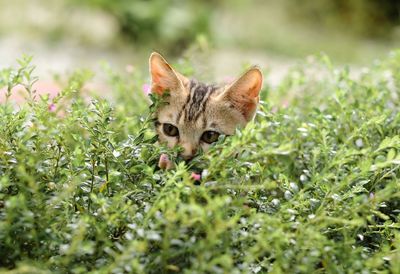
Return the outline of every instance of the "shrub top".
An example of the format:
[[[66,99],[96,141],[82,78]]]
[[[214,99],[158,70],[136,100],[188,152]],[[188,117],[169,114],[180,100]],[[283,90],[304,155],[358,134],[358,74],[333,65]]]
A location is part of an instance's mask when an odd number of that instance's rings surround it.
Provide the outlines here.
[[[264,98],[255,121],[232,137],[220,139],[207,155],[200,155],[189,164],[179,163],[175,170],[163,171],[156,168],[159,155],[165,152],[173,158],[177,152],[155,144],[151,115],[157,99],[148,113],[146,99],[141,90],[143,78],[127,79],[110,71],[110,82],[114,96],[113,104],[101,97],[89,101],[82,91],[91,74],[86,71],[77,71],[64,83],[60,94],[54,98],[38,97],[32,86],[36,80],[29,58],[20,59],[20,67],[1,70],[0,83],[7,96],[17,84],[23,86],[28,98],[26,104],[18,108],[6,101],[0,107],[0,269],[19,272],[124,273],[146,273],[175,272],[198,273],[331,272],[396,272],[400,263],[400,236],[399,231],[400,186],[399,182],[400,152],[399,124],[400,52],[396,50],[385,60],[373,64],[353,78],[348,68],[335,69],[326,56],[292,69],[277,88],[265,87]],[[195,186],[191,174],[194,170],[203,170],[201,185]]]

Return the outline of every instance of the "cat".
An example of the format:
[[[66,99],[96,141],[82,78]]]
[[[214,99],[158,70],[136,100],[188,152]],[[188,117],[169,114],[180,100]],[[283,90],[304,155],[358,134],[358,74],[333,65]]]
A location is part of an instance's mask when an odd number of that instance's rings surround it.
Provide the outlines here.
[[[160,142],[165,144],[169,147],[179,146],[183,149],[180,155],[184,160],[189,161],[197,154],[199,150],[207,151],[212,143],[216,142],[221,134],[231,136],[237,127],[243,127],[254,118],[259,101],[259,94],[262,87],[263,77],[262,73],[258,67],[252,67],[231,84],[222,86],[204,84],[193,79],[189,79],[173,69],[159,53],[153,52],[149,59],[149,63],[151,79],[151,93],[161,95],[167,92],[166,103],[157,109],[155,114],[156,118],[155,127]],[[160,155],[159,167],[163,169],[173,168],[173,162],[169,160],[167,154]]]

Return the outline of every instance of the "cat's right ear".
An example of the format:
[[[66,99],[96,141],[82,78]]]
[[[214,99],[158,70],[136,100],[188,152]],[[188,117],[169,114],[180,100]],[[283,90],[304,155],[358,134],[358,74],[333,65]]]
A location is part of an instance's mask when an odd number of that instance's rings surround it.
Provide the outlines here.
[[[238,79],[226,89],[224,93],[221,94],[219,98],[222,100],[230,102],[233,107],[241,112],[246,120],[246,121],[250,121],[254,116],[259,100],[259,94],[262,87],[263,78],[262,73],[258,67],[252,67]]]
[[[187,79],[183,76],[175,71],[159,53],[153,52],[150,57],[149,62],[150,72],[152,80],[152,84],[151,91],[156,94],[161,95],[166,91],[173,92],[184,92],[185,90],[184,86]]]

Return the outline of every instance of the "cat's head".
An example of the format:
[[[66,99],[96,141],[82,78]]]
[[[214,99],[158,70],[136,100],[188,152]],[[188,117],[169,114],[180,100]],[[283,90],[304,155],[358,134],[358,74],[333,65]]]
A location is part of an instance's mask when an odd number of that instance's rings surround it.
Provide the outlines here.
[[[259,100],[259,95],[263,79],[261,71],[255,67],[251,68],[230,85],[224,86],[207,85],[187,78],[173,69],[159,53],[152,53],[149,62],[152,81],[151,92],[162,96],[167,91],[166,104],[162,105],[156,112],[156,129],[159,137],[159,141],[165,143],[170,147],[178,145],[183,148],[181,155],[186,160],[193,158],[200,149],[207,151],[210,145],[217,140],[220,134],[232,135],[237,127],[243,127],[254,117]]]

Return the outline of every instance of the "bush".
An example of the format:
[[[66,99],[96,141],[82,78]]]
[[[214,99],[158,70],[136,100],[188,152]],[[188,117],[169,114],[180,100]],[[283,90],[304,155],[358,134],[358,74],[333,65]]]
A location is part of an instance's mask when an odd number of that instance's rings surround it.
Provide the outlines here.
[[[0,266],[16,273],[50,272],[147,273],[174,272],[198,273],[327,272],[396,272],[400,263],[400,187],[399,183],[400,151],[399,123],[400,51],[396,51],[387,59],[364,70],[358,78],[351,77],[348,69],[334,69],[326,56],[322,56],[319,62],[306,63],[292,70],[278,88],[267,87],[256,121],[232,137],[221,139],[208,154],[199,156],[190,165],[178,164],[176,170],[163,171],[156,168],[160,152],[175,155],[177,151],[154,144],[151,113],[145,113],[146,100],[139,88],[143,80],[130,81],[111,72],[110,82],[116,95],[114,104],[100,98],[87,103],[82,94],[84,84],[92,75],[86,71],[78,71],[70,77],[60,95],[51,100],[45,97],[35,99],[33,68],[28,58],[22,59],[19,68],[1,70],[0,83],[9,94],[18,83],[23,85],[29,102],[18,109],[5,101],[0,108]],[[204,169],[200,186],[194,185],[190,175],[192,169]],[[279,107],[282,98],[289,99],[287,108]],[[151,111],[158,104],[155,98]]]
[[[70,0],[79,5],[85,4],[95,8],[100,8],[115,18],[118,24],[122,35],[130,41],[138,45],[146,44],[158,48],[162,48],[175,54],[180,53],[194,42],[198,38],[202,36],[211,37],[210,26],[213,13],[218,3],[212,0],[204,1],[191,0],[182,2],[176,1],[157,0],[153,1],[135,0],[136,1],[124,0],[111,1],[105,0],[90,0],[80,1]]]
[[[330,28],[335,28],[346,32],[350,32],[365,37],[387,37],[391,35],[392,30],[396,27],[400,26],[400,19],[399,15],[400,7],[400,3],[395,0],[335,0],[333,1],[327,0],[321,1],[287,1],[288,9],[293,16],[306,20],[310,23]]]

